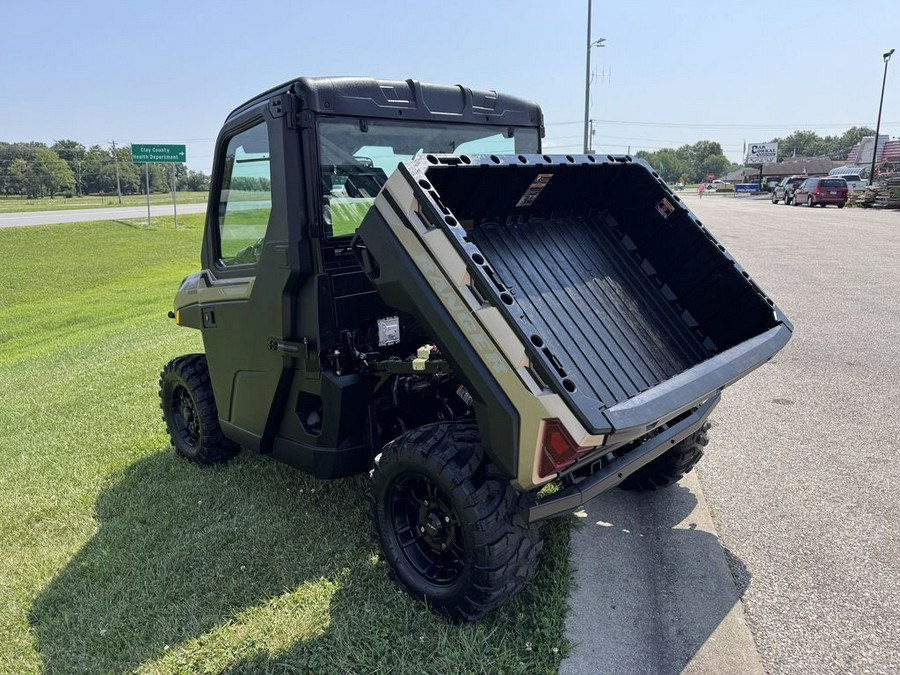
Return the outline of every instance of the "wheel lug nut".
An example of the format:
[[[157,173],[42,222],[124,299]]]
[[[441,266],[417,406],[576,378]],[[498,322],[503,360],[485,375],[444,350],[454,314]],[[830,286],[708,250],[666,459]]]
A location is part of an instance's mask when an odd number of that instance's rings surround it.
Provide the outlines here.
[[[420,526],[419,529],[420,533],[425,533],[425,528],[424,526]]]
[[[423,506],[426,507],[430,506],[429,505],[429,501],[428,500],[424,500],[423,502]]]
[[[450,517],[445,515],[444,522],[449,524],[450,522]]]
[[[446,542],[441,544],[441,549],[444,550],[446,550],[447,546]]]

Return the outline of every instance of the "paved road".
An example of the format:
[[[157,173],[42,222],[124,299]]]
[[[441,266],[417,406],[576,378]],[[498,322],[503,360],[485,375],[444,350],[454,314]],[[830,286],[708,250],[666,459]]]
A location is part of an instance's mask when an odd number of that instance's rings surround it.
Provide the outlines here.
[[[88,221],[145,218],[147,214],[147,205],[130,207],[114,207],[87,209],[10,213],[0,214],[0,228]],[[206,203],[178,205],[178,214],[204,213],[206,209]],[[172,215],[173,209],[171,205],[151,205],[151,216],[167,216]]]
[[[571,557],[577,569],[567,630],[579,646],[563,664],[562,673],[759,673],[898,673],[900,665],[900,393],[900,212],[775,206],[761,199],[685,195],[687,203],[794,321],[796,332],[790,345],[771,362],[726,391],[712,418],[711,443],[697,471],[675,488],[645,497],[614,491],[589,504],[573,540]]]
[[[772,673],[898,673],[900,664],[900,416],[900,212],[776,206],[761,200],[688,197],[688,204],[797,325],[793,341],[772,362],[725,392],[723,402],[714,413],[710,447],[698,470],[720,536],[737,571],[747,615],[765,668]]]

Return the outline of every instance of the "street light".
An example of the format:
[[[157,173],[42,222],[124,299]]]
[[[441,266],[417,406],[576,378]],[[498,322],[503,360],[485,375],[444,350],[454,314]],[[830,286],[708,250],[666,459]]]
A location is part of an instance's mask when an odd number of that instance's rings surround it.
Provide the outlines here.
[[[583,152],[587,154],[590,148],[589,129],[588,131],[589,119],[590,91],[590,73],[591,49],[594,47],[604,47],[605,38],[601,38],[592,41],[591,36],[591,18],[592,0],[588,0],[587,34],[586,47],[586,65],[585,88],[584,138],[584,143]]]
[[[884,64],[884,75],[876,127],[875,140],[873,150],[873,154],[869,179],[869,185],[874,184],[875,174],[875,168],[880,127],[880,123],[886,79],[886,76],[888,64],[895,49],[891,49],[890,51],[883,54]]]

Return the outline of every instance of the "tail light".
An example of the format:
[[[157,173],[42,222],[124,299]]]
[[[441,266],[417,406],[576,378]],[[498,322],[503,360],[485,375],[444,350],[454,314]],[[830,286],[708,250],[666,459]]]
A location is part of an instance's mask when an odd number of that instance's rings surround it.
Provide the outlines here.
[[[817,187],[815,190],[815,194],[818,195],[820,194],[820,188]]]
[[[558,419],[545,420],[542,443],[539,473],[542,478],[562,470],[574,463],[579,455],[593,449],[593,447],[578,446]]]

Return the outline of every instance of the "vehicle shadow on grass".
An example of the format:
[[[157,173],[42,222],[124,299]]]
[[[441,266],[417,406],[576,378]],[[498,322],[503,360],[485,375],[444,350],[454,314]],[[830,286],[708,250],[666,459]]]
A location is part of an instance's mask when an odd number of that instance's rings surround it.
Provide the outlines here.
[[[46,672],[124,672],[143,666],[164,672],[219,671],[252,672],[276,667],[315,672],[369,672],[393,663],[399,653],[420,672],[434,672],[431,641],[437,638],[451,656],[470,652],[475,665],[487,641],[503,663],[522,664],[522,672],[537,671],[519,643],[520,621],[540,623],[531,629],[537,643],[558,645],[559,655],[543,651],[540,662],[557,661],[564,651],[565,591],[557,592],[558,606],[523,617],[521,612],[552,584],[568,584],[568,525],[549,528],[556,542],[543,562],[532,588],[489,621],[466,627],[451,626],[405,595],[388,577],[371,536],[364,499],[367,477],[322,482],[273,461],[245,452],[223,467],[200,468],[187,463],[167,447],[132,464],[96,499],[97,532],[37,596],[31,611],[31,625]]]
[[[32,610],[32,624],[47,671],[120,672],[131,669],[234,618],[241,611],[313,580],[335,578],[373,552],[363,508],[364,482],[359,478],[322,483],[270,460],[244,453],[226,466],[199,468],[181,459],[170,448],[148,456],[129,466],[115,483],[101,493],[96,502],[97,533],[37,597]]]
[[[560,670],[564,675],[601,672],[620,673],[681,673],[689,665],[701,672],[760,672],[754,644],[741,616],[740,597],[750,584],[751,575],[740,559],[724,549],[714,532],[706,506],[698,501],[699,486],[695,474],[690,474],[678,484],[659,492],[639,493],[614,490],[589,503],[579,515],[581,524],[572,535],[572,555],[576,580],[570,600],[574,610],[567,621],[575,648]]]

